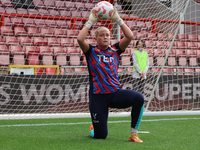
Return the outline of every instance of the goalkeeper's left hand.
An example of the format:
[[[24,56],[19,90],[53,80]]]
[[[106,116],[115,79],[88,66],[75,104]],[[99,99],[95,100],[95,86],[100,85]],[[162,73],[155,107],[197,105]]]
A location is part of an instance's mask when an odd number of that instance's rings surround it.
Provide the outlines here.
[[[124,25],[124,23],[123,19],[121,19],[118,13],[116,8],[114,6],[114,13],[112,17],[110,19],[116,22],[117,22],[117,23],[120,27],[123,23]]]
[[[85,27],[86,25],[89,29],[92,25],[92,24],[98,21],[98,17],[97,19],[94,14],[94,9],[92,9],[90,14],[89,19],[85,24]]]

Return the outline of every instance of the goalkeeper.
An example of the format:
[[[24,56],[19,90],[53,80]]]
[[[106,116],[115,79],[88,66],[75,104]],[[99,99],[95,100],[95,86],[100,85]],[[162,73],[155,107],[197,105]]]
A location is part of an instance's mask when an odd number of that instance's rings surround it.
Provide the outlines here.
[[[92,10],[88,20],[85,25],[79,33],[77,40],[82,50],[86,57],[89,74],[90,87],[89,92],[89,107],[93,125],[90,126],[90,135],[95,138],[105,139],[108,134],[107,123],[109,108],[127,108],[132,106],[131,115],[131,132],[128,140],[140,143],[144,142],[138,137],[137,132],[139,128],[143,113],[144,105],[144,99],[142,94],[138,92],[132,90],[128,90],[122,89],[118,79],[117,72],[119,64],[119,57],[121,53],[123,53],[129,44],[133,37],[133,34],[129,28],[119,16],[116,9],[115,10],[113,16],[112,15],[111,20],[115,21],[121,28],[124,34],[123,39],[113,45],[110,46],[110,32],[108,28],[104,27],[99,27],[95,32],[95,38],[97,42],[97,46],[93,46],[86,41],[86,36],[92,24],[98,21],[98,19],[94,17],[93,10]]]

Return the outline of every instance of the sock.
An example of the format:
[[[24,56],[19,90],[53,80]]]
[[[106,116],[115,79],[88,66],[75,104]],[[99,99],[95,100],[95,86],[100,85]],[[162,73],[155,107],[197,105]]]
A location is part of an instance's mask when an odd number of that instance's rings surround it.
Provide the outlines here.
[[[138,130],[131,127],[131,133],[137,133],[138,131]]]

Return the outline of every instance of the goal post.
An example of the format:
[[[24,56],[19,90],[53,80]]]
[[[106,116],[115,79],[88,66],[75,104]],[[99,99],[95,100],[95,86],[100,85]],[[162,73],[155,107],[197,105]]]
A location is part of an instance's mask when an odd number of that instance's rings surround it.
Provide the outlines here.
[[[67,1],[51,1],[47,0],[39,1],[32,0],[31,9],[25,8],[22,4],[21,8],[14,9],[16,5],[12,3],[3,3],[0,9],[1,20],[0,53],[0,119],[29,119],[52,118],[67,118],[90,117],[89,110],[89,75],[87,67],[86,59],[78,44],[76,39],[78,34],[88,19],[91,9],[101,0]],[[144,116],[185,115],[200,115],[200,33],[199,4],[192,0],[170,0],[166,1],[158,0],[122,0],[114,1],[110,0],[117,9],[124,22],[129,26],[134,35],[132,40],[124,53],[121,54],[118,72],[119,80],[123,89],[133,89],[133,61],[132,57],[133,53],[136,49],[136,42],[143,38],[147,47],[143,50],[148,53],[149,63],[149,67],[143,93],[145,101],[145,105]],[[86,38],[87,42],[93,45],[97,44],[94,38],[94,32],[100,26],[107,26],[111,32],[110,39],[110,44],[115,43],[124,36],[121,30],[110,20],[100,20],[93,24]],[[130,115],[131,108],[125,109],[109,109],[109,116],[113,117],[117,116],[121,117]]]

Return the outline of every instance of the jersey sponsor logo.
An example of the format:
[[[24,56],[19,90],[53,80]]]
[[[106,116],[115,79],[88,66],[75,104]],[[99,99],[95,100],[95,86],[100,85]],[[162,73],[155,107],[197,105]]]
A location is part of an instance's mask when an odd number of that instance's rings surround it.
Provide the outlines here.
[[[99,61],[103,60],[103,62],[113,62],[114,58],[112,57],[107,57],[103,55],[97,55],[99,59]]]

